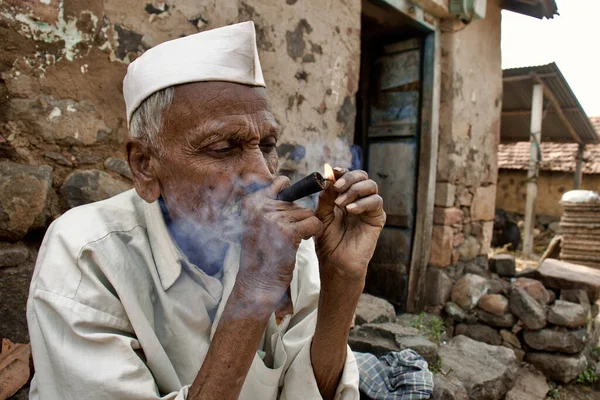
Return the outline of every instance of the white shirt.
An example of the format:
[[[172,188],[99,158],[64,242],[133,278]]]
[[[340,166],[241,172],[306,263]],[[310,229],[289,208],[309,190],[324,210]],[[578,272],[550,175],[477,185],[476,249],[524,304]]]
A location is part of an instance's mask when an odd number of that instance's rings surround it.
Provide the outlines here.
[[[133,189],[107,200],[75,208],[64,214],[51,225],[41,246],[29,294],[27,313],[35,371],[29,399],[186,399],[188,390],[203,362],[227,299],[232,289],[239,266],[239,246],[231,246],[224,261],[222,281],[206,274],[190,263],[172,240],[157,202],[148,205]],[[303,241],[300,247],[290,291],[294,312],[278,325],[272,314],[239,396],[241,400],[269,399],[321,399],[310,361],[310,346],[315,327],[320,286],[317,261],[313,241]],[[349,347],[344,369],[335,398],[358,399],[358,368]]]

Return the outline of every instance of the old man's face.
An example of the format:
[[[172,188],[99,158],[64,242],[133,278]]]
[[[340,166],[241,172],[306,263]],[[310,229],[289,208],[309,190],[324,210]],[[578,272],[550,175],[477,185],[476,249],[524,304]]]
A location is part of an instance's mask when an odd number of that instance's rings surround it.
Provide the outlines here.
[[[154,152],[149,166],[155,178],[151,184],[159,186],[150,192],[162,195],[172,218],[192,220],[206,228],[217,227],[227,219],[233,205],[244,195],[246,187],[254,182],[270,183],[277,168],[278,159],[276,149],[279,129],[271,110],[265,89],[227,82],[200,82],[176,86],[173,103],[163,116],[163,129],[160,135],[158,148]]]

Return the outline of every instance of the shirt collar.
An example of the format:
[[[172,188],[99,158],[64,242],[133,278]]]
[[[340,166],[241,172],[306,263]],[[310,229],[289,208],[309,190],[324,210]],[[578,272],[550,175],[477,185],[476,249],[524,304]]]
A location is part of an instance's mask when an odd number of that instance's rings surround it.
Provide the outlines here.
[[[164,290],[168,290],[180,276],[182,268],[181,263],[183,256],[170,235],[160,208],[159,201],[151,203],[145,203],[145,208],[144,212],[146,221],[147,232],[156,266],[159,277]]]

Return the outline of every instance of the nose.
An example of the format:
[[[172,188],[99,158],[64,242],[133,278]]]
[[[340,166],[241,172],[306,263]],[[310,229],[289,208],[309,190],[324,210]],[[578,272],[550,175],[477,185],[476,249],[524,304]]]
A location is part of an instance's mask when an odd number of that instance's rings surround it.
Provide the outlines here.
[[[273,174],[270,171],[268,163],[260,149],[249,151],[246,157],[244,157],[242,168],[240,172],[241,183],[247,193],[255,191],[271,184],[274,178]]]

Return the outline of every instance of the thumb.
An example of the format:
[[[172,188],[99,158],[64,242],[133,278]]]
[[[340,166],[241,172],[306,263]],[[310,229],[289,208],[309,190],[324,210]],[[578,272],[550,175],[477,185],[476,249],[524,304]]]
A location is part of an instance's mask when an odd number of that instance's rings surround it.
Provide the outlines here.
[[[319,198],[318,205],[315,213],[316,217],[322,221],[326,220],[328,216],[332,215],[334,211],[335,206],[334,202],[338,195],[332,184],[329,184],[327,188],[320,193]]]

